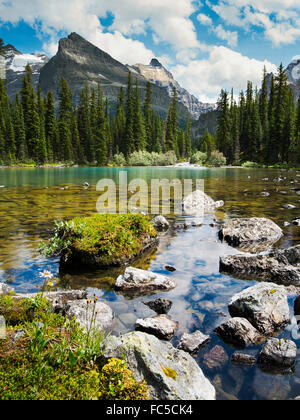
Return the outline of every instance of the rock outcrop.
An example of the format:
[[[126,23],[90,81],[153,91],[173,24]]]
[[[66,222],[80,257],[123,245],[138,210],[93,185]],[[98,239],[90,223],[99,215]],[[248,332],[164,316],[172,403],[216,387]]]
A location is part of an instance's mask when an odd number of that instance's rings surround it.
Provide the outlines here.
[[[232,317],[239,317],[246,318],[262,335],[270,336],[277,332],[282,330],[290,321],[290,312],[285,287],[270,283],[260,283],[243,291],[232,298],[229,305],[229,311]]]
[[[250,218],[248,219],[233,219],[226,221],[219,232],[220,239],[226,241],[230,245],[235,247],[249,245],[256,243],[266,243],[267,247],[271,243],[278,241],[283,234],[282,229],[272,221],[270,219],[262,218]]]
[[[226,257],[220,259],[220,271],[226,273],[242,277],[249,276],[247,277],[259,278],[265,281],[269,281],[288,286],[290,285],[299,286],[300,284],[300,245],[283,250],[277,251],[267,254],[262,254],[251,256],[241,255],[237,255]]]
[[[175,281],[168,277],[148,271],[137,269],[132,267],[128,267],[123,275],[119,276],[116,282],[115,289],[123,292],[139,294],[143,295],[143,294],[155,291],[168,291],[174,289],[176,285]]]
[[[102,355],[107,360],[114,357],[122,359],[124,354],[128,368],[132,371],[136,381],[140,381],[145,380],[147,384],[150,398],[156,400],[216,400],[216,392],[214,387],[204,375],[202,371],[194,359],[187,353],[174,348],[170,343],[161,341],[154,336],[139,332],[135,332],[119,337],[112,336],[107,338],[103,344]]]
[[[168,315],[158,315],[158,316],[151,318],[139,319],[136,321],[135,328],[138,331],[144,332],[150,334],[155,335],[157,338],[165,340],[171,340],[173,337],[178,327],[178,322],[173,321]]]

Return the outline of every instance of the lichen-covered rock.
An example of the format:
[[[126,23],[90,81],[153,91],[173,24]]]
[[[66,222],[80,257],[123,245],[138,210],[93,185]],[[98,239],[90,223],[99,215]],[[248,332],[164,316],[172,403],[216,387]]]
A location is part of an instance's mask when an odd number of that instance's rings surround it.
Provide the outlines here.
[[[169,222],[167,220],[164,216],[160,215],[154,218],[152,222],[157,232],[163,232],[168,230],[170,226]]]
[[[139,292],[142,294],[146,292],[159,291],[157,290],[167,291],[175,288],[176,284],[174,280],[165,276],[148,271],[137,269],[132,267],[128,267],[123,275],[119,276],[116,282],[115,288],[122,291],[129,292]]]
[[[151,318],[140,319],[136,321],[135,328],[138,331],[144,332],[146,333],[155,335],[158,339],[170,340],[172,339],[178,327],[178,322],[173,321],[168,315],[158,315],[158,316]]]
[[[196,190],[183,200],[183,208],[186,214],[191,215],[203,214],[214,211],[215,209],[223,206],[225,202],[221,201],[216,202],[201,190]]]
[[[263,343],[265,340],[264,336],[257,331],[250,323],[247,319],[238,317],[229,320],[221,325],[215,329],[215,333],[224,341],[230,344],[243,348],[247,347],[252,344],[257,345]]]
[[[67,302],[64,310],[66,315],[69,319],[75,318],[80,325],[87,330],[91,330],[92,328],[96,328],[107,331],[111,329],[113,322],[114,314],[111,308],[106,304],[98,301],[95,303],[88,302],[87,300],[81,300],[77,301],[71,301]]]
[[[158,314],[168,314],[171,309],[173,304],[170,300],[160,298],[149,302],[143,302],[144,304],[145,305]]]
[[[268,219],[264,218],[250,218],[246,219],[232,219],[225,222],[220,231],[219,234],[220,239],[226,241],[230,245],[234,246],[238,246],[247,244],[255,242],[262,242],[275,241],[279,240],[283,233],[282,229],[272,221]]]
[[[289,368],[293,366],[295,362],[297,354],[297,347],[295,343],[289,340],[271,338],[273,339],[269,339],[263,348],[259,356],[258,363],[267,367],[282,368]]]
[[[226,273],[238,276],[249,276],[285,285],[290,286],[288,285],[300,286],[300,247],[298,244],[297,246],[267,254],[261,254],[252,256],[242,255],[237,255],[226,257],[220,259],[220,271]]]
[[[243,291],[232,298],[229,305],[229,311],[232,317],[240,317],[245,318],[261,333],[268,336],[284,328],[290,321],[290,313],[285,287],[270,283],[260,283]]]
[[[4,283],[0,283],[0,296],[3,295],[8,295],[13,292],[14,292],[14,289],[6,284]]]
[[[170,343],[158,340],[156,337],[140,332],[135,332],[118,337],[110,336],[103,342],[102,354],[106,361],[114,357],[122,359],[124,354],[128,368],[133,372],[135,380],[138,382],[145,380],[147,384],[150,398],[156,400],[216,400],[216,395],[215,388],[204,375],[202,371],[194,359],[187,353],[174,348]]]
[[[199,331],[194,332],[196,333],[190,334],[184,334],[182,337],[178,346],[178,349],[185,351],[192,354],[196,354],[199,350],[207,344],[208,344],[210,340],[209,336],[205,335]]]

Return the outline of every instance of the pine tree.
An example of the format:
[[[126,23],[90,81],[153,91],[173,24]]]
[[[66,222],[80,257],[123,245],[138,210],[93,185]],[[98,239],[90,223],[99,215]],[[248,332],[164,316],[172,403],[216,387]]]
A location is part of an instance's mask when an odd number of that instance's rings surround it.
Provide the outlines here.
[[[145,125],[146,137],[147,149],[150,153],[151,152],[153,148],[152,137],[152,124],[151,117],[152,111],[151,107],[152,103],[152,86],[150,82],[147,82],[146,93],[146,95],[144,105],[144,109]]]
[[[48,160],[52,162],[60,158],[57,152],[59,149],[59,145],[57,142],[57,133],[58,129],[57,124],[57,120],[55,110],[55,106],[53,94],[51,91],[49,91],[47,97],[45,109],[45,133],[47,150]]]
[[[135,151],[135,135],[134,130],[135,104],[132,83],[132,75],[129,71],[128,80],[127,95],[126,118],[126,127],[124,147],[124,152],[125,156],[129,156],[133,152]]]
[[[268,78],[267,74],[266,67],[264,67],[262,86],[261,92],[259,98],[259,110],[262,129],[263,134],[261,147],[260,154],[261,152],[261,157],[260,161],[262,162],[265,160],[267,147],[269,143],[269,134],[270,136],[269,127],[269,106],[268,83]]]
[[[185,149],[184,156],[185,158],[189,158],[191,155],[192,146],[191,135],[191,121],[189,111],[187,114],[186,130],[185,137]]]
[[[135,151],[141,151],[146,149],[147,143],[145,125],[144,116],[141,110],[140,95],[138,87],[138,82],[136,78],[136,85],[134,101],[134,121],[133,125],[134,135],[134,147]]]
[[[61,80],[60,92],[59,113],[59,124],[58,122],[59,130],[59,138],[60,148],[59,153],[60,159],[66,161],[70,161],[72,157],[72,133],[71,128],[72,124],[73,104],[72,100],[73,96],[72,92],[66,80],[63,77]]]
[[[178,153],[177,135],[178,121],[177,104],[178,100],[178,96],[176,87],[173,87],[173,96],[170,104],[166,126],[166,133],[165,144],[164,146],[166,151],[174,150]]]
[[[114,153],[117,153],[122,152],[125,156],[126,152],[126,120],[124,104],[125,104],[125,97],[124,88],[122,87],[121,86],[118,101],[117,113],[114,126]]]
[[[81,92],[79,101],[78,112],[78,128],[80,136],[81,143],[83,146],[85,151],[85,155],[89,163],[95,162],[95,149],[94,138],[91,132],[90,109],[90,90],[87,82]]]
[[[232,145],[231,126],[230,113],[229,100],[229,96],[227,91],[222,90],[220,98],[218,102],[218,115],[217,124],[218,124],[216,136],[217,146],[220,151],[226,156],[232,156]]]

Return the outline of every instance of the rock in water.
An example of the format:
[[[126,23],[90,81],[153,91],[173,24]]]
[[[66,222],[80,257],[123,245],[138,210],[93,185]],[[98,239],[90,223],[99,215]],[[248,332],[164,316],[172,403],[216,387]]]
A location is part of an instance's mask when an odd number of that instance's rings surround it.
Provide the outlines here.
[[[215,201],[201,190],[195,191],[183,200],[183,208],[186,213],[190,215],[204,214],[205,213],[214,211],[215,209],[224,205],[224,202],[222,201],[215,202]]]
[[[111,329],[114,317],[114,314],[112,310],[108,305],[98,301],[96,304],[92,303],[87,304],[87,300],[82,300],[78,301],[71,301],[66,304],[65,310],[66,316],[70,319],[75,318],[78,323],[87,330],[94,328],[98,328],[107,331]]]
[[[202,347],[209,343],[210,339],[210,337],[206,335],[205,335],[199,331],[194,332],[196,333],[190,334],[184,334],[182,337],[178,346],[178,349],[185,351],[192,354],[196,354]]]
[[[251,276],[256,278],[261,278],[266,281],[275,282],[279,284],[299,286],[300,284],[300,247],[298,244],[297,246],[267,254],[263,254],[252,256],[240,255],[236,255],[223,258],[220,259],[220,271],[238,276],[243,275]]]
[[[143,302],[143,303],[158,314],[168,314],[169,310],[170,311],[173,304],[170,300],[162,299],[160,298],[153,301],[147,302]]]
[[[267,336],[271,335],[275,332],[282,330],[290,321],[290,312],[285,287],[270,283],[260,283],[243,291],[232,298],[229,305],[229,312],[232,317],[239,317],[246,318],[258,331]]]
[[[122,291],[127,292],[138,292],[142,294],[146,292],[158,291],[159,290],[167,291],[175,288],[176,284],[174,280],[165,276],[151,272],[138,269],[132,267],[128,267],[123,275],[119,276],[116,283],[115,288]]]
[[[234,246],[238,246],[248,244],[254,242],[271,242],[279,240],[283,233],[282,229],[272,221],[268,219],[262,218],[251,218],[249,219],[233,219],[226,221],[219,232],[219,236],[221,240],[225,240],[228,244]]]
[[[137,331],[145,332],[146,333],[155,335],[158,339],[170,340],[172,339],[178,327],[178,322],[173,321],[168,315],[158,315],[157,317],[151,318],[140,319],[136,321],[135,327]]]
[[[0,296],[2,295],[6,296],[4,295],[8,295],[13,292],[14,292],[14,289],[6,284],[4,283],[0,283]]]
[[[122,358],[125,354],[125,359],[128,367],[133,373],[135,380],[139,382],[145,380],[147,384],[150,398],[156,400],[216,400],[216,392],[214,387],[204,375],[202,371],[196,362],[190,355],[185,352],[175,349],[170,343],[159,340],[154,336],[139,332],[135,332],[119,337],[110,336],[103,343],[102,355],[107,361],[111,358]]]
[[[160,215],[160,216],[155,217],[152,222],[157,232],[163,232],[168,230],[170,226],[169,222],[166,219],[166,218]]]
[[[258,363],[267,367],[282,368],[289,368],[293,366],[295,362],[297,354],[297,347],[295,343],[291,341],[283,339],[280,340],[273,338],[269,339],[263,348],[259,356]]]
[[[228,356],[223,347],[217,345],[209,352],[205,354],[203,363],[207,368],[212,370],[215,369],[222,369],[228,362]]]
[[[233,354],[231,360],[232,364],[239,366],[252,366],[256,364],[256,359],[254,356],[247,354],[237,352]]]
[[[257,331],[250,323],[247,319],[243,318],[233,318],[216,328],[214,332],[224,341],[242,348],[248,347],[250,344],[257,345],[263,343],[265,340],[264,336]]]

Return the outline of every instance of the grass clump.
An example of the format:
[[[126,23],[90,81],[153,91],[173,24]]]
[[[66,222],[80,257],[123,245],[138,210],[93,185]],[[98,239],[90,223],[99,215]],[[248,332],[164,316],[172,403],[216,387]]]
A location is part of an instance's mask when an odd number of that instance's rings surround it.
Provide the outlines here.
[[[68,263],[92,266],[117,266],[122,265],[140,254],[144,249],[146,243],[157,238],[156,232],[149,220],[140,214],[118,215],[120,214],[98,214],[94,216],[85,218],[76,218],[69,222],[57,222],[55,226],[55,230],[53,238],[46,244],[41,244],[41,250],[47,257],[54,256],[62,256],[62,263]]]

